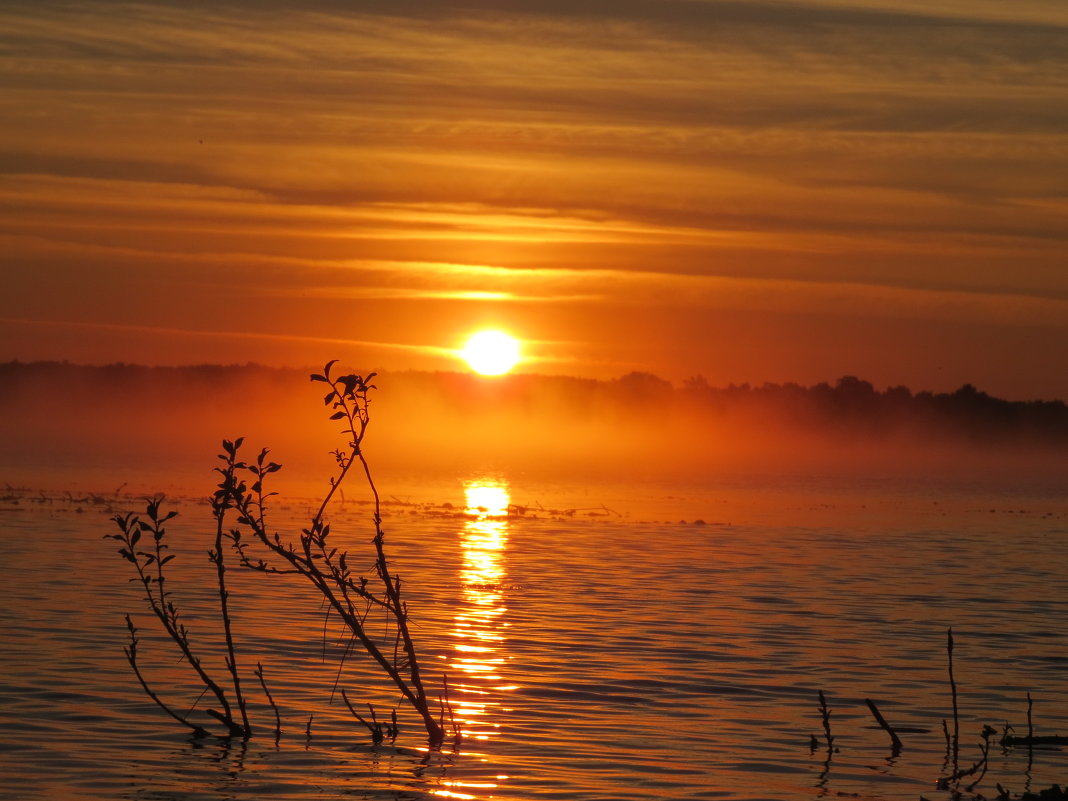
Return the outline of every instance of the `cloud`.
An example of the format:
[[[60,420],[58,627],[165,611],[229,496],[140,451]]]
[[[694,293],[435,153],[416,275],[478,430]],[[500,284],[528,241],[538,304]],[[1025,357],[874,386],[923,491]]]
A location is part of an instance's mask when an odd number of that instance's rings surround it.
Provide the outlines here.
[[[50,327],[89,330],[93,329],[156,337],[184,337],[211,340],[251,340],[322,345],[355,346],[373,351],[396,350],[430,355],[456,357],[457,350],[438,346],[404,343],[371,341],[340,337],[328,337],[241,330],[214,330],[131,324],[0,317],[0,322],[12,325]]]

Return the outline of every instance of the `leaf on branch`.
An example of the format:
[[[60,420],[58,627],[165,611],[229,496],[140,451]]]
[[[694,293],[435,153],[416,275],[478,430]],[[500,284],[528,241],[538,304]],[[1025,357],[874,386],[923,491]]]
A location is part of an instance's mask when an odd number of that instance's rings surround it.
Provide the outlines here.
[[[340,419],[345,417],[345,413],[339,411],[330,416],[329,420],[335,420]]]

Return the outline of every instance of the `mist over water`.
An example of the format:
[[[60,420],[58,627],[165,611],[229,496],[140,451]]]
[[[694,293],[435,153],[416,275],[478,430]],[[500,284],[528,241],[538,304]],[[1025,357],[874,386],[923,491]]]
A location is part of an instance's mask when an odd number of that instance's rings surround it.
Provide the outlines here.
[[[377,470],[403,477],[499,469],[566,483],[629,479],[702,484],[765,477],[803,482],[813,476],[904,480],[1001,486],[1007,482],[1055,491],[1068,476],[1068,409],[1060,402],[1007,403],[968,388],[947,396],[895,388],[879,392],[858,378],[806,389],[790,385],[712,389],[696,379],[677,389],[650,375],[633,374],[611,382],[548,376],[517,375],[488,379],[466,374],[408,372],[377,376],[366,448]],[[220,439],[244,437],[250,450],[267,447],[286,468],[282,479],[321,481],[328,475],[339,432],[326,418],[318,386],[308,382],[308,371],[249,367],[142,368],[131,366],[81,368],[68,365],[7,365],[0,400],[0,430],[6,442],[0,465],[46,479],[51,474],[116,468],[112,476],[131,483],[151,474],[196,477],[210,471]]]

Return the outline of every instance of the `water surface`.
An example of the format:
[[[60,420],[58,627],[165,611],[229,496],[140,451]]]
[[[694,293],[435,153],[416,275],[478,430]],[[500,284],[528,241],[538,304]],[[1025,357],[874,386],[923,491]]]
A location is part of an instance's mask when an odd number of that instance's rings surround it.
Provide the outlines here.
[[[1068,513],[1057,493],[860,485],[616,486],[552,487],[498,474],[454,477],[384,492],[388,545],[408,589],[416,636],[436,689],[444,676],[462,743],[429,752],[413,718],[402,711],[398,742],[375,747],[332,690],[337,683],[356,701],[388,710],[397,699],[358,656],[341,663],[346,644],[309,591],[280,577],[233,574],[236,623],[257,734],[250,742],[191,741],[140,691],[123,655],[126,611],[138,622],[146,666],[183,708],[194,707],[200,690],[155,630],[109,534],[109,512],[139,506],[137,495],[11,491],[0,515],[0,559],[6,574],[0,593],[0,794],[11,799],[450,798],[485,799],[809,799],[847,794],[883,800],[950,797],[934,785],[949,769],[941,721],[951,717],[945,630],[954,627],[963,766],[978,758],[981,726],[1025,728],[1029,691],[1039,733],[1068,733]],[[172,588],[206,660],[221,673],[211,569],[205,555],[212,537],[208,508],[193,495],[177,495]],[[1063,748],[1005,750],[995,745],[979,792],[994,795],[997,781],[1016,793],[1068,780],[1068,756]],[[335,532],[370,570],[370,507],[355,493],[333,514]],[[897,754],[866,708],[870,697],[893,725],[927,730],[902,736],[905,747]],[[259,660],[281,711],[284,731],[276,744],[271,713],[250,672]],[[275,507],[280,531],[298,525],[312,501],[286,496]],[[816,704],[819,689],[827,695],[837,752],[828,753]]]

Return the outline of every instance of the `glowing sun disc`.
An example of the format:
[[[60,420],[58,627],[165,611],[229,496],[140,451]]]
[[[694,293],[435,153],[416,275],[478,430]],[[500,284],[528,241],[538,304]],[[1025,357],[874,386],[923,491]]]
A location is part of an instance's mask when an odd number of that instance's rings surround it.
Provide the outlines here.
[[[492,330],[484,330],[473,335],[467,342],[460,354],[474,371],[483,375],[502,375],[512,369],[520,359],[519,343],[516,339],[500,331]]]

